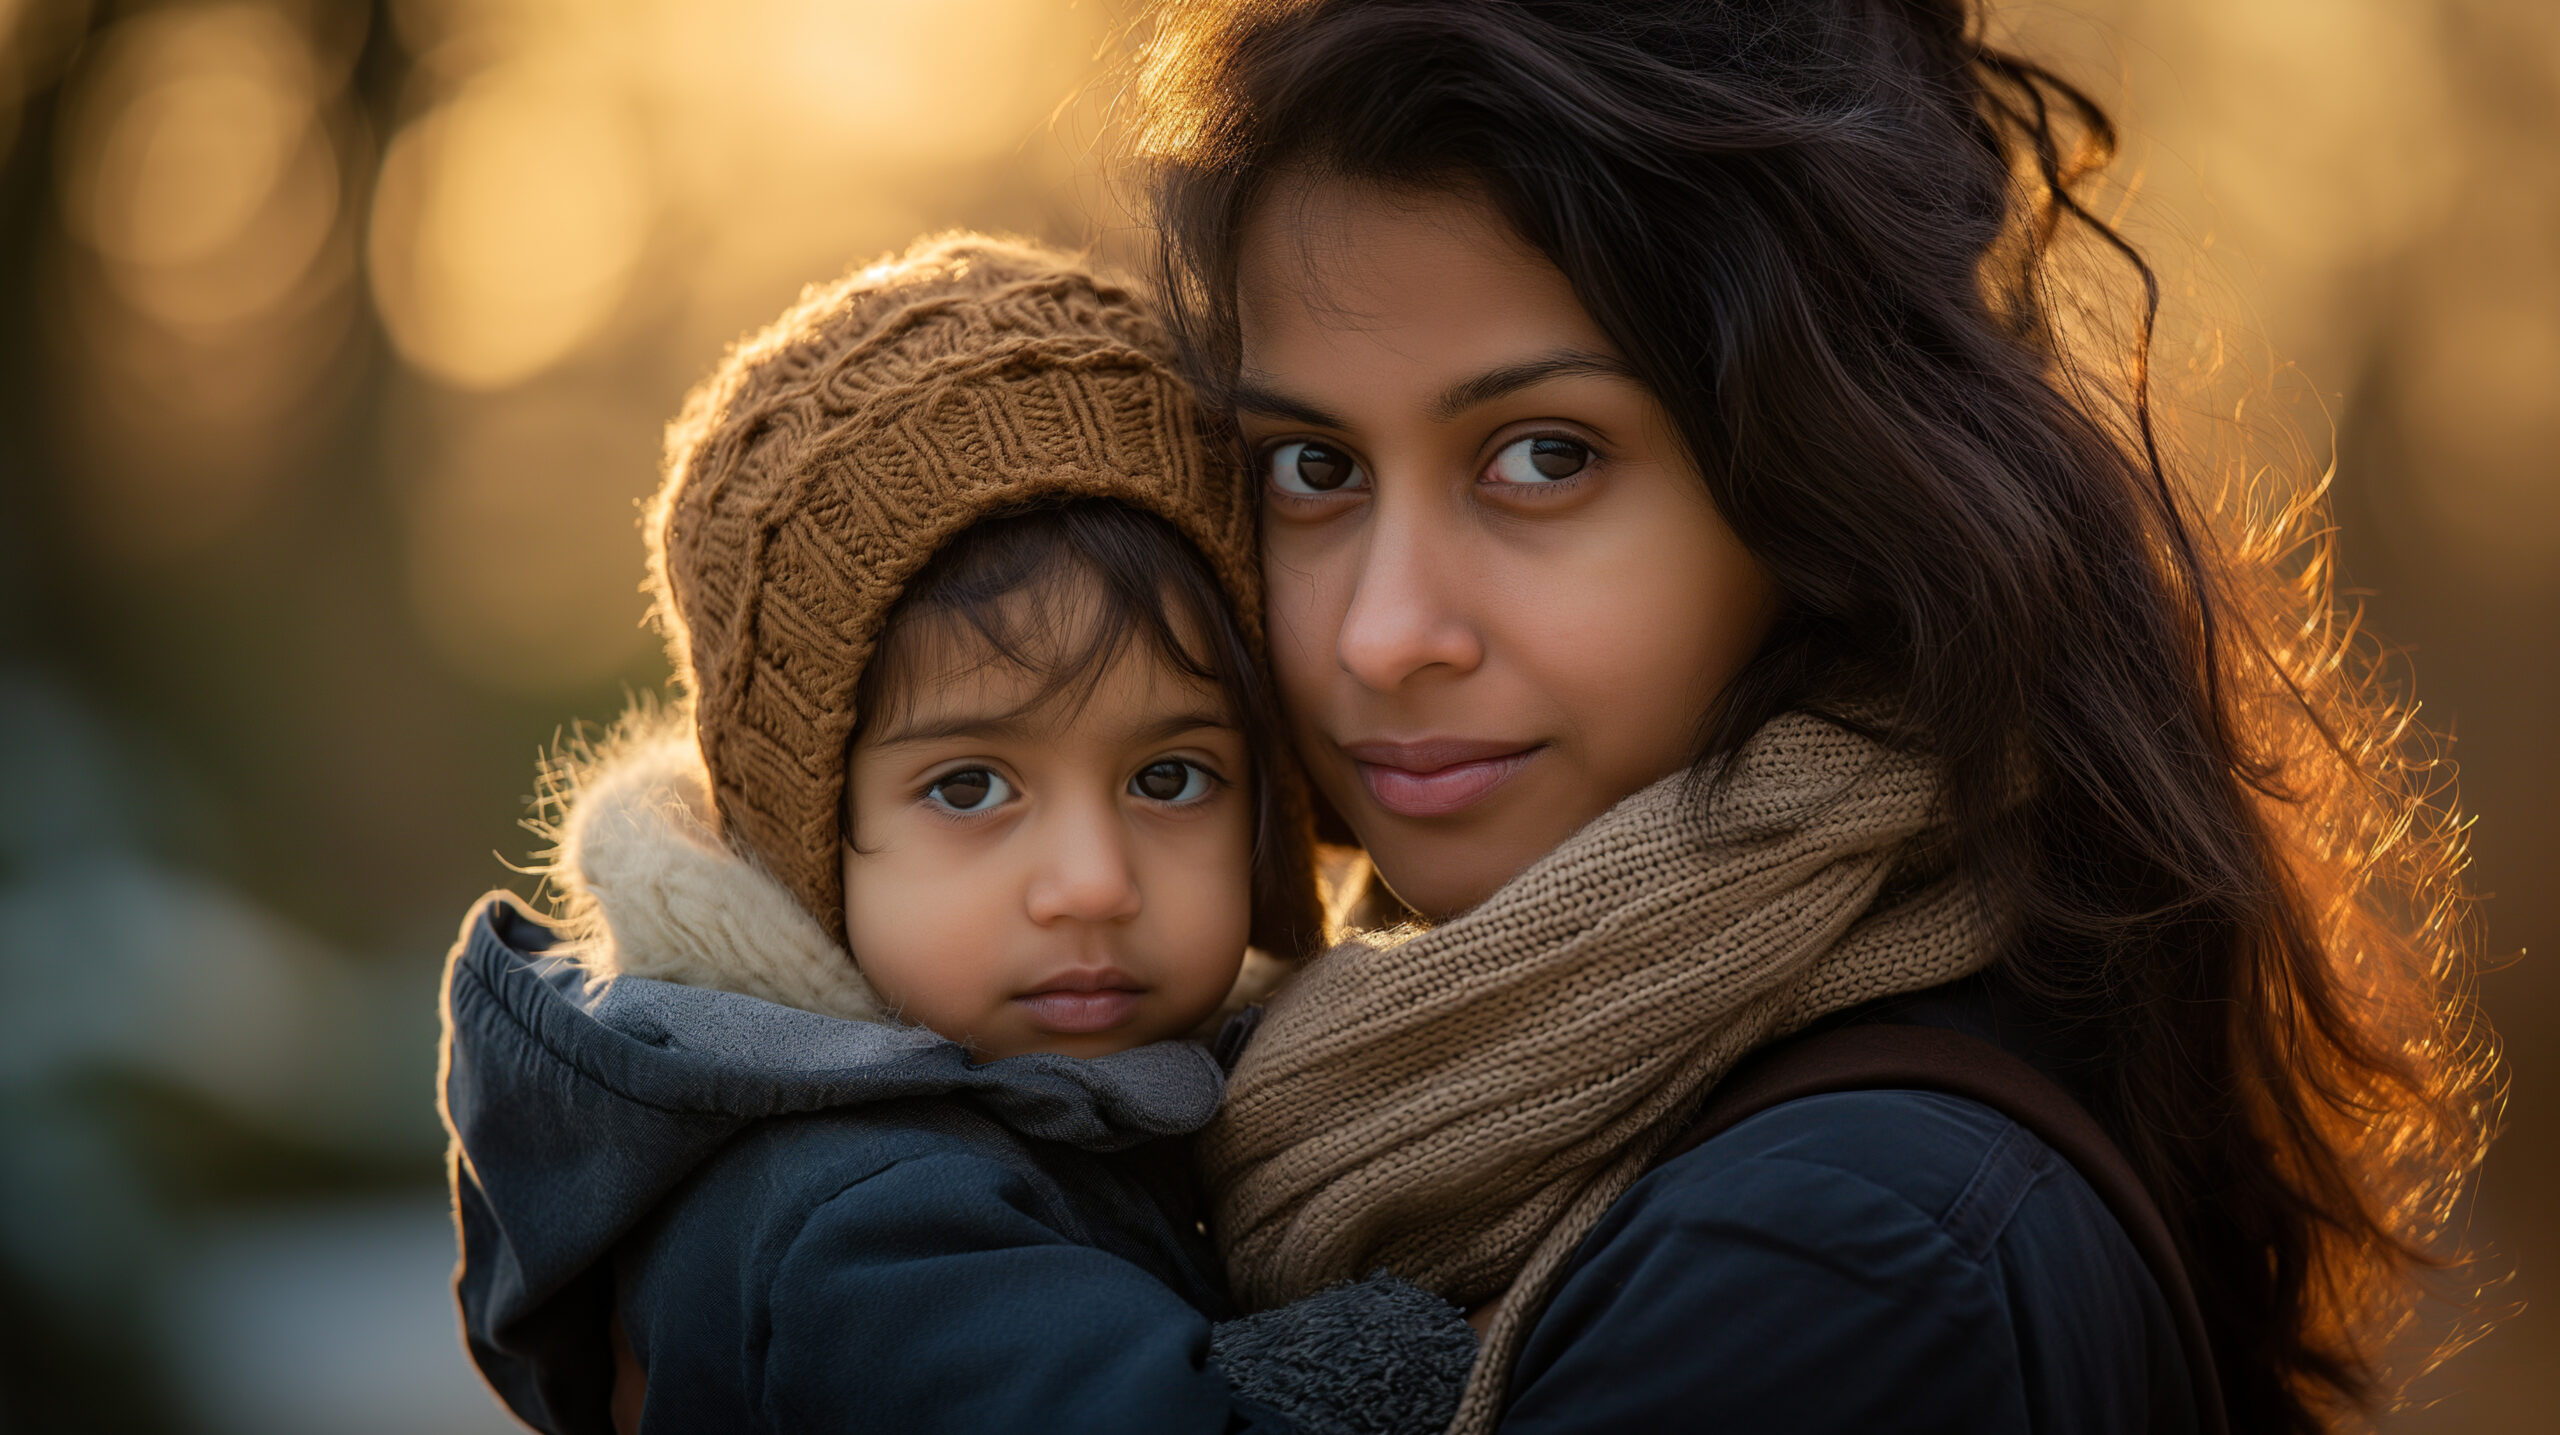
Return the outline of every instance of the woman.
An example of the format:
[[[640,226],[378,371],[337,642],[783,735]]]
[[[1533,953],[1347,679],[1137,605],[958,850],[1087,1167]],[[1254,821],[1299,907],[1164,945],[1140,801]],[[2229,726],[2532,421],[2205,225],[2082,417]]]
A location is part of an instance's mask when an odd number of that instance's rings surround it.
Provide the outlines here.
[[[2074,194],[2113,146],[2102,111],[2048,72],[1987,46],[1965,0],[1323,0],[1168,10],[1144,83],[1170,308],[1236,416],[1262,488],[1274,666],[1313,783],[1420,931],[1334,952],[1274,1004],[1207,1152],[1239,1293],[1272,1301],[1382,1263],[1483,1309],[1488,1336],[1460,1429],[1610,1429],[2318,1430],[2387,1393],[2379,1357],[2481,1144],[2487,1052],[2454,982],[2455,830],[2401,763],[2403,725],[2341,656],[2322,564],[2277,567],[2288,533],[2214,537],[2162,464],[2138,362],[2121,394],[2073,360],[2056,325],[2050,261],[2075,236],[2150,271]],[[2018,1056],[2083,1107],[2113,1151],[2070,1160],[1993,1104],[1933,1091],[1855,1088],[1779,1105],[1692,1143],[1699,1112],[1744,1056],[1808,1027],[1949,1028]],[[2099,1167],[2120,1159],[2133,1196],[2101,1196]]]

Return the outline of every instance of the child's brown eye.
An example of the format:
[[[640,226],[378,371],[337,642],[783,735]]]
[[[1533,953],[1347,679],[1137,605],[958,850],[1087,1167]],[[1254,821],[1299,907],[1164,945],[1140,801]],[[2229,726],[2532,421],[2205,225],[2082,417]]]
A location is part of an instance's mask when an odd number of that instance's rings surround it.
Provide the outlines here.
[[[1131,779],[1131,793],[1159,802],[1178,803],[1197,801],[1208,794],[1213,778],[1203,769],[1192,763],[1169,759],[1143,768]]]
[[[970,769],[948,774],[936,780],[926,791],[926,798],[949,811],[964,813],[981,812],[1001,804],[1012,795],[1010,786],[1003,778],[985,769]]]

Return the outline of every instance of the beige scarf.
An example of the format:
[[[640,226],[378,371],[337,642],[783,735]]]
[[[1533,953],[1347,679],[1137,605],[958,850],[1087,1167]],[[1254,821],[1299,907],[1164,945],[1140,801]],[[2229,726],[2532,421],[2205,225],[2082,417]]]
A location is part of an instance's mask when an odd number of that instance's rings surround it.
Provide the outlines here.
[[[1805,715],[1775,719],[1736,756],[1729,780],[1704,802],[1681,775],[1624,800],[1477,907],[1430,930],[1347,943],[1318,958],[1272,1005],[1232,1079],[1226,1108],[1202,1145],[1235,1294],[1253,1309],[1276,1305],[1382,1266],[1469,1308],[1502,1297],[1452,1432],[1490,1430],[1520,1343],[1582,1237],[1693,1117],[1709,1088],[1746,1052],[1834,1010],[1949,981],[1984,966],[1994,946],[1976,900],[1933,853],[1941,813],[1936,766]]]

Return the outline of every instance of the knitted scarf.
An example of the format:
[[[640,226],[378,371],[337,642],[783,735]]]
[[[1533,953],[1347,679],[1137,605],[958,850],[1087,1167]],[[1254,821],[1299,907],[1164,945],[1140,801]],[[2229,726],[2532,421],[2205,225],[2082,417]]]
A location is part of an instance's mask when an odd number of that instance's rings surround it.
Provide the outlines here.
[[[1697,1112],[1710,1087],[1749,1050],[1841,1008],[1942,983],[1983,967],[1994,945],[1976,897],[1944,869],[1937,766],[1800,713],[1773,720],[1742,749],[1706,796],[1682,773],[1623,800],[1478,906],[1433,928],[1346,942],[1316,960],[1270,1004],[1201,1148],[1235,1294],[1260,1309],[1384,1267],[1467,1307],[1502,1298],[1452,1432],[1491,1430],[1517,1349],[1581,1239]]]

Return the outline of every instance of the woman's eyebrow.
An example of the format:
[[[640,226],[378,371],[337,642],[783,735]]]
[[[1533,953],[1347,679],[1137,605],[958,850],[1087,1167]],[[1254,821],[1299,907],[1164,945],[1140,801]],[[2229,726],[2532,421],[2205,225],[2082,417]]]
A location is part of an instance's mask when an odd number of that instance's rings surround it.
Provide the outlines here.
[[[1490,369],[1453,383],[1433,403],[1429,412],[1435,422],[1450,422],[1470,409],[1554,378],[1569,376],[1600,376],[1641,383],[1631,367],[1615,356],[1591,351],[1566,349]],[[1347,430],[1351,425],[1343,418],[1315,404],[1280,391],[1267,376],[1249,372],[1240,376],[1229,391],[1229,401],[1237,410],[1320,428]]]
[[[1553,378],[1568,376],[1599,376],[1641,382],[1631,368],[1617,356],[1567,348],[1538,357],[1493,368],[1449,386],[1432,405],[1431,416],[1437,422],[1449,422],[1469,410]]]

